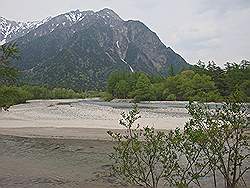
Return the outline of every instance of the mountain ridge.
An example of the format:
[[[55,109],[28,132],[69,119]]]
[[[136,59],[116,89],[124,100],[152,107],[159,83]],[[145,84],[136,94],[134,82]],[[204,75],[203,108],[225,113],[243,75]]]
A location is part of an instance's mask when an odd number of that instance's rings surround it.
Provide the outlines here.
[[[28,33],[32,30],[38,27],[51,19],[51,17],[48,17],[40,21],[31,21],[23,22],[11,20],[9,20],[1,16],[0,19],[0,45],[2,45],[22,36]]]

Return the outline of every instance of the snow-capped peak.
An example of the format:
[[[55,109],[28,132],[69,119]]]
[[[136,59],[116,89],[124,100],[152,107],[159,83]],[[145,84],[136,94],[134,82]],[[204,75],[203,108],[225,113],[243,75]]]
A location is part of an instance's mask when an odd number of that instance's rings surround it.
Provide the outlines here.
[[[35,27],[36,28],[45,23],[51,20],[53,18],[50,16],[40,21],[36,22]]]
[[[33,21],[23,22],[13,21],[0,17],[0,45],[5,44],[3,43],[9,42],[23,36],[42,25],[46,24],[45,30],[44,28],[35,32],[34,31],[34,36],[41,36],[52,32],[58,27],[68,27],[81,21],[88,18],[88,16],[94,15],[94,16],[103,18],[105,22],[105,23],[109,23],[111,27],[115,26],[117,21],[119,24],[121,19],[120,19],[118,15],[113,11],[110,9],[106,8],[104,9],[96,12],[92,11],[82,11],[76,10],[53,17],[47,17],[47,18],[40,21]],[[49,23],[48,25],[45,23]]]
[[[40,21],[35,21],[21,22],[9,20],[3,17],[0,17],[0,45],[2,45],[5,43],[15,39],[24,35],[28,33],[32,30],[47,22],[52,18],[50,17]]]
[[[71,11],[65,14],[64,14],[67,19],[68,20],[73,23],[79,22],[80,21],[85,18],[85,17],[88,12],[82,12],[77,9],[76,11]]]

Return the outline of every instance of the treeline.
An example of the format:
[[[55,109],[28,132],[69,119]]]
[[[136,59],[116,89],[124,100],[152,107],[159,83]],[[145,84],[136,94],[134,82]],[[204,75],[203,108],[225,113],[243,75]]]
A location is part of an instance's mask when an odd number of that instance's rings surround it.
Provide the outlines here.
[[[87,96],[89,94],[82,92],[77,92],[71,89],[59,88],[54,88],[52,89],[47,87],[41,86],[16,86],[12,85],[8,86],[7,85],[3,85],[1,86],[0,87],[0,107],[8,107],[12,105],[26,102],[27,100],[36,99],[66,99],[79,98],[83,98]]]
[[[226,63],[224,70],[218,66],[213,62],[209,62],[206,67],[204,62],[200,62],[189,70],[185,70],[176,75],[171,75],[166,78],[154,76],[149,76],[143,73],[114,72],[109,77],[107,83],[107,91],[111,94],[113,98],[132,98],[136,101],[159,100],[174,100],[205,101],[203,102],[212,101],[217,102],[223,100],[236,92],[246,101],[250,101],[250,62],[246,61],[242,61],[239,65],[234,63]]]

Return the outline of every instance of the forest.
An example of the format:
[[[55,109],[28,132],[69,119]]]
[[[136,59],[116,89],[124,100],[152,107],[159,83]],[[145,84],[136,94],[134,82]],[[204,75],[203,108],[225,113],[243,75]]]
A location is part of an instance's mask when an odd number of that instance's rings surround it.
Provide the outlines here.
[[[232,63],[226,63],[225,68],[221,68],[212,61],[205,65],[204,62],[199,61],[197,65],[192,66],[189,70],[184,70],[175,75],[170,66],[169,72],[169,76],[165,78],[158,76],[150,76],[143,73],[115,72],[110,75],[107,82],[107,90],[112,96],[114,98],[134,99],[136,101],[163,100],[176,100],[181,101],[185,100],[190,101],[215,102],[219,102],[223,101],[234,93],[237,92],[245,102],[250,102],[250,61],[243,60],[240,64]]]

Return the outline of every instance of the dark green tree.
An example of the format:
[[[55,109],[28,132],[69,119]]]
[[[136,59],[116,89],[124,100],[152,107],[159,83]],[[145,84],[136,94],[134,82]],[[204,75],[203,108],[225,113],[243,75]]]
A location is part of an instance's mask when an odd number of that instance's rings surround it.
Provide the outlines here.
[[[146,74],[141,74],[137,81],[135,90],[134,95],[135,102],[136,101],[142,101],[151,100],[152,98],[152,89],[151,84],[149,79]]]
[[[14,58],[18,58],[19,51],[15,43],[11,44],[7,44],[0,46],[0,84],[5,84],[14,83],[18,75],[18,70],[10,66],[10,60]]]
[[[117,82],[115,86],[116,90],[116,94],[118,98],[127,98],[129,90],[129,85],[125,80],[121,80]]]
[[[8,64],[11,58],[17,58],[19,53],[19,51],[15,43],[11,43],[13,44],[5,44],[1,46],[0,47],[0,65],[6,64],[4,65]]]
[[[173,65],[171,63],[169,67],[168,74],[170,76],[175,76],[174,69]]]

